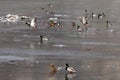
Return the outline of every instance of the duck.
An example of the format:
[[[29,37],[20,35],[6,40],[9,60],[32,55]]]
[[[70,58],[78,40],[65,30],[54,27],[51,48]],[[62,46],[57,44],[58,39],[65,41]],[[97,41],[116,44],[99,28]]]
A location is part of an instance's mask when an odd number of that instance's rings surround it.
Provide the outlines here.
[[[9,23],[16,23],[20,21],[20,17],[18,15],[10,14],[5,15],[7,16],[1,17],[1,22],[6,23],[4,22]]]
[[[48,4],[48,5],[51,9],[53,6],[52,4]]]
[[[64,69],[64,67],[57,67],[57,66],[53,64],[49,64],[51,68],[51,71],[56,72],[60,70]]]
[[[70,67],[68,63],[65,63],[65,70],[69,73],[75,73],[77,71],[72,67]]]
[[[49,64],[51,69],[51,72],[57,72],[58,71],[57,67],[53,64]]]
[[[50,66],[50,71],[49,76],[54,76],[57,72],[58,71],[57,68],[54,64],[49,64]]]
[[[30,27],[34,28],[36,30],[37,29],[37,25],[36,24],[37,18],[33,18],[30,23],[28,22],[25,23]]]
[[[88,24],[88,21],[86,17],[84,15],[82,18],[81,16],[80,22],[84,25]]]
[[[41,34],[40,36],[40,44],[42,44],[45,40],[45,42],[49,41],[49,38],[47,37],[43,37]]]

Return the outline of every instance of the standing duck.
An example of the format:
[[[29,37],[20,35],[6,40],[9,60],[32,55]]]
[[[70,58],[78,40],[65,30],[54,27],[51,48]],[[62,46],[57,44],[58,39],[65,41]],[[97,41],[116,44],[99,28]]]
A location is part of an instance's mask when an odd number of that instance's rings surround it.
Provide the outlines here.
[[[69,72],[67,73],[75,73],[76,71],[74,68],[69,66],[70,65],[66,63],[65,66],[65,70]]]

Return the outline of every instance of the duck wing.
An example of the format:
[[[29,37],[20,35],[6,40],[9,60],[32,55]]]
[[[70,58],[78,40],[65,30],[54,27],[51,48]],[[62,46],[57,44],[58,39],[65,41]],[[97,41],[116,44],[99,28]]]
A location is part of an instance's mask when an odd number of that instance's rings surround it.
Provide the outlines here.
[[[58,67],[57,70],[61,70],[65,68],[63,67]]]
[[[72,72],[76,72],[76,71],[73,67],[69,67],[68,66],[67,71]]]

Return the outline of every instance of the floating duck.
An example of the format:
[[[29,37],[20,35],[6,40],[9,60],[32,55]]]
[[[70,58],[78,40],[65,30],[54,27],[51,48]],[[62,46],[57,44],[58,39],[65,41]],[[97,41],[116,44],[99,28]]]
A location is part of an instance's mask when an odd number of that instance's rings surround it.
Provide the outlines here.
[[[49,75],[50,76],[54,76],[57,72],[57,67],[53,64],[49,64],[50,66],[50,70],[51,68]]]
[[[57,67],[53,64],[50,64],[51,70],[51,72],[57,72],[58,71]]]
[[[30,23],[28,22],[25,23],[30,27],[35,28],[33,29],[37,29],[37,25],[36,24],[37,18],[33,18]]]
[[[50,64],[51,70],[52,72],[56,72],[62,69],[64,69],[64,67],[58,67],[53,64]]]
[[[69,66],[70,65],[66,63],[65,66],[65,70],[69,72],[67,73],[75,73],[76,71],[74,68]]]
[[[92,12],[91,15],[92,19],[93,18],[97,17],[97,14],[96,14]]]
[[[45,37],[44,38],[41,34],[40,37],[40,43],[43,43],[43,41],[49,41],[49,38]]]
[[[51,8],[54,6],[51,4],[47,5]]]
[[[5,16],[0,18],[0,21],[4,23],[16,23],[20,21],[20,17],[18,15],[8,14]]]

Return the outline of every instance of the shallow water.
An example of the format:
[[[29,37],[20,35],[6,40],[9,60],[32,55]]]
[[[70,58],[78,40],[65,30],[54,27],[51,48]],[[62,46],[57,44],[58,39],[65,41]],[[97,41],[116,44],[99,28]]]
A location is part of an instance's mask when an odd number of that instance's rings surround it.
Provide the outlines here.
[[[70,80],[68,79],[77,80],[81,79],[84,80],[91,80],[89,79],[97,80],[95,79],[103,80],[103,79],[107,80],[114,79],[119,80],[119,70],[120,68],[119,59],[93,59],[81,58],[83,59],[77,58],[73,58],[65,56],[64,57],[50,56],[31,56],[30,59],[27,59],[23,61],[20,60],[16,61],[17,60],[13,61],[5,62],[0,62],[0,71],[1,71],[0,75],[1,79],[8,80],[6,79],[13,80],[11,79],[20,80],[39,80],[39,79],[46,80]],[[64,71],[66,70],[61,70],[54,74],[51,74],[50,69],[49,63],[52,63],[58,66],[65,66],[62,64],[67,63],[68,63],[76,69],[78,71],[74,74],[69,74]]]
[[[36,30],[29,29],[28,26],[21,22],[17,24],[6,24],[0,23],[0,79],[5,80],[81,80],[97,80],[109,80],[113,79],[118,80],[120,79],[119,75],[120,73],[119,71],[120,67],[119,61],[120,53],[119,55],[120,49],[119,50],[120,44],[120,34],[119,23],[120,21],[119,16],[120,12],[119,5],[119,0],[63,0],[19,0],[21,1],[13,0],[0,0],[0,16],[3,16],[9,13],[14,14],[21,14],[34,17],[39,17],[38,22],[37,20],[38,27],[39,29],[35,31]],[[100,13],[104,12],[107,16],[105,19],[97,20],[97,18],[93,19],[94,20],[90,19],[90,22],[92,26],[90,28],[87,32],[79,33],[72,27],[70,21],[72,21],[76,19],[76,22],[78,22],[79,17],[84,15],[84,10],[87,9],[91,14],[91,12]],[[48,19],[46,18],[50,16],[40,9],[42,8],[46,8],[47,10],[54,11],[54,15],[62,17],[59,20],[63,25],[61,29],[55,28],[48,28],[42,25],[43,20],[44,21]],[[77,72],[74,74],[68,74],[65,70],[61,70],[59,71],[55,74],[51,74],[50,72],[50,68],[49,64],[52,63],[56,65],[57,66],[64,66],[65,63],[68,63],[75,68]],[[110,20],[111,21],[113,25],[107,30],[105,28],[104,20],[105,22],[106,20]],[[42,36],[50,39],[47,41],[44,41],[41,45],[39,35],[44,35]],[[53,8],[49,8],[47,4],[53,4]]]

